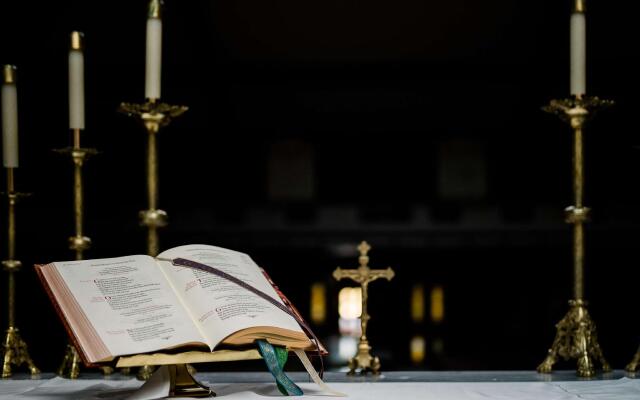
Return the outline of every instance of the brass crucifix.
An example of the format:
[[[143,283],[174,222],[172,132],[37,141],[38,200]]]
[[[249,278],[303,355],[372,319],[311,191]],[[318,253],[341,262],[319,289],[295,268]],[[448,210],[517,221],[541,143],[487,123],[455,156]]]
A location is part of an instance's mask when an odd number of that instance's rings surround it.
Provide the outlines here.
[[[361,285],[362,293],[361,335],[356,355],[348,361],[349,370],[348,374],[354,374],[359,367],[362,374],[370,371],[374,374],[378,374],[380,369],[380,363],[379,358],[371,356],[371,348],[366,335],[367,327],[370,316],[367,310],[368,288],[369,283],[379,278],[385,278],[390,281],[395,275],[394,271],[389,267],[383,270],[370,269],[368,265],[369,261],[368,252],[372,249],[366,241],[362,241],[358,247],[360,253],[359,260],[360,266],[356,269],[350,269],[344,270],[339,267],[333,272],[333,277],[338,281],[344,278],[350,279]]]

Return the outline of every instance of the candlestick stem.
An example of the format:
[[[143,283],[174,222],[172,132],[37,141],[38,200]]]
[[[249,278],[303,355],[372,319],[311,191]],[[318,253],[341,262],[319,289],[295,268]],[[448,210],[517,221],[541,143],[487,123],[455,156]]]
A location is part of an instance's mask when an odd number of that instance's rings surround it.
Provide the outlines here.
[[[84,259],[84,252],[91,247],[91,238],[84,236],[84,201],[83,178],[83,170],[84,164],[89,157],[97,153],[95,149],[81,147],[81,129],[76,128],[72,130],[72,147],[56,150],[56,152],[70,156],[74,166],[73,181],[73,194],[74,202],[73,206],[74,216],[74,228],[75,234],[68,239],[69,249],[73,251],[76,260],[80,260]],[[62,363],[58,370],[58,375],[64,376],[74,380],[79,376],[81,361],[77,349],[69,343]],[[110,374],[112,369],[107,367],[102,369],[105,375]]]
[[[158,159],[157,136],[161,128],[169,124],[172,120],[185,112],[188,108],[184,106],[172,106],[152,99],[143,104],[122,103],[118,110],[141,121],[147,132],[147,158],[146,162],[147,178],[147,193],[148,209],[139,212],[140,224],[147,227],[147,255],[156,256],[159,251],[159,242],[158,229],[167,225],[167,213],[157,207],[159,194],[158,185],[159,180],[158,171]]]
[[[139,212],[140,224],[147,227],[147,255],[156,256],[159,252],[159,242],[158,229],[167,225],[167,214],[164,210],[158,209],[158,163],[157,136],[161,128],[167,125],[174,119],[189,109],[184,106],[175,106],[160,102],[153,98],[149,98],[146,103],[139,104],[131,103],[122,103],[117,110],[137,119],[142,122],[147,132],[147,159],[146,163],[147,177],[147,193],[148,209]],[[146,380],[152,376],[153,366],[145,366],[140,368],[137,375],[139,379]]]
[[[79,129],[73,129],[73,149],[77,149],[76,150],[81,148],[80,142],[81,134],[81,130]]]
[[[8,308],[7,312],[8,318],[8,324],[10,327],[15,326],[15,277],[14,272],[9,272],[8,277],[8,288],[7,292],[8,296]]]
[[[16,324],[15,312],[16,308],[16,280],[15,273],[21,269],[21,262],[15,259],[16,233],[15,210],[15,206],[19,198],[25,195],[15,191],[14,180],[14,168],[7,168],[7,191],[6,195],[8,200],[8,218],[7,247],[8,259],[2,262],[4,269],[8,274],[7,284],[8,306],[8,328],[6,332],[3,349],[3,359],[2,378],[7,378],[12,376],[12,365],[19,366],[25,363],[33,376],[40,373],[39,369],[34,364],[28,352],[27,345],[21,337]]]
[[[8,195],[8,246],[7,251],[9,260],[15,260],[15,207],[17,199],[17,196],[14,189],[14,173],[13,168],[7,168]]]
[[[588,214],[588,209],[583,208],[584,174],[583,147],[583,131],[582,127],[584,120],[581,116],[577,116],[572,124],[574,130],[573,161],[574,201],[574,210],[579,213],[584,210],[585,218],[567,218],[567,223],[574,223],[574,252],[573,256],[574,260],[574,299],[578,300],[582,300],[584,296],[584,223]]]
[[[149,127],[148,130],[149,133],[148,138],[148,146],[147,169],[148,203],[149,209],[156,209],[158,201],[158,166],[157,143],[157,129],[154,127]]]
[[[79,152],[80,148],[80,129],[74,129],[74,150],[73,154],[74,168],[74,204],[75,226],[76,238],[83,238],[83,181],[82,170],[84,159],[86,154]],[[75,246],[77,260],[83,259],[83,251],[90,246],[87,242],[87,246]]]
[[[91,149],[81,149],[79,145],[72,150],[72,155],[74,166],[74,212],[75,236],[69,238],[69,245],[70,249],[75,251],[76,255],[76,260],[82,260],[84,251],[89,249],[91,245],[91,241],[89,237],[84,236],[83,224],[84,220],[84,201],[83,178],[83,165]]]
[[[80,141],[81,129],[73,129],[72,139],[73,143],[72,147],[55,150],[56,152],[70,156],[74,166],[74,174],[73,193],[74,203],[73,207],[74,213],[74,236],[69,237],[69,248],[74,251],[76,260],[83,260],[84,252],[91,247],[91,239],[84,235],[84,199],[83,168],[86,161],[90,156],[97,154],[96,150],[92,148],[83,148]]]
[[[148,134],[147,163],[147,173],[148,207],[148,211],[153,212],[157,212],[158,196],[158,169],[157,146],[157,124],[147,123]],[[148,229],[147,254],[154,256],[159,253],[159,242],[157,229],[160,225],[152,223],[147,223]]]
[[[538,372],[545,373],[550,373],[559,356],[565,359],[576,358],[578,366],[577,374],[582,377],[589,377],[595,375],[594,360],[598,360],[602,365],[603,371],[609,371],[610,367],[604,357],[598,341],[596,327],[587,310],[587,303],[584,299],[584,262],[585,256],[584,225],[588,219],[590,209],[584,206],[584,173],[583,130],[585,122],[600,108],[610,106],[613,102],[601,100],[595,97],[577,96],[571,99],[559,100],[554,100],[543,110],[557,115],[569,123],[573,131],[573,195],[574,205],[566,208],[566,222],[573,225],[573,253],[574,275],[573,299],[569,301],[570,309],[564,318],[556,325],[557,331],[556,336],[546,358],[537,368]]]

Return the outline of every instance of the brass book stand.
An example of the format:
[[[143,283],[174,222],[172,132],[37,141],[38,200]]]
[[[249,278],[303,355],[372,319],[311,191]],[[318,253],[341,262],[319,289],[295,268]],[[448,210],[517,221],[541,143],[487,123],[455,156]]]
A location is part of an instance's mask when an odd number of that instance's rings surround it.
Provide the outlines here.
[[[214,362],[235,361],[252,360],[261,358],[257,350],[252,349],[250,350],[220,350],[209,353],[205,352],[193,351],[176,354],[169,354],[161,353],[136,355],[132,356],[120,357],[116,365],[117,368],[145,367],[146,366],[167,366],[166,372],[159,368],[156,373],[166,373],[169,375],[162,378],[168,379],[170,383],[169,392],[169,397],[182,397],[199,398],[215,396],[214,391],[209,387],[197,381],[190,371],[187,364],[192,364],[206,362]]]

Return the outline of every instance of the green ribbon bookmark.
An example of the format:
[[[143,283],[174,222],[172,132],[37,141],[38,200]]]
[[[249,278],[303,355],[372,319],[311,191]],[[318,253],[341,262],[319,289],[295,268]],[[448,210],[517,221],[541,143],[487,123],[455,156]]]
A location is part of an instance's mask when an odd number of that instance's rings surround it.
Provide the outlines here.
[[[268,369],[275,379],[279,390],[283,395],[299,396],[303,395],[303,391],[285,374],[283,369],[288,357],[288,352],[285,347],[274,346],[265,340],[256,340],[259,352],[264,360]]]

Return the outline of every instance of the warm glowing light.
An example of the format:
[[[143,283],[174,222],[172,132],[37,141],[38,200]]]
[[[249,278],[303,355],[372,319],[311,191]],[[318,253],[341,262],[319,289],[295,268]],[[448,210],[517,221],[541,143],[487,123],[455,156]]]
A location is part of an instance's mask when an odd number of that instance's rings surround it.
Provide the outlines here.
[[[426,348],[426,342],[424,336],[414,336],[410,342],[410,355],[411,361],[415,364],[419,364],[423,362],[425,358]]]
[[[325,322],[326,318],[326,287],[324,283],[318,283],[320,282],[312,284],[311,289],[310,314],[312,322],[316,324],[321,324]]]
[[[431,320],[435,323],[439,323],[443,321],[445,316],[444,301],[444,290],[442,286],[437,286],[431,289]]]
[[[344,361],[348,360],[354,356],[357,352],[358,343],[358,339],[354,337],[347,336],[343,336],[339,338],[338,345],[338,356],[340,360]]]
[[[356,319],[360,317],[362,312],[362,293],[360,287],[345,287],[339,291],[339,303],[338,305],[340,317],[344,319]]]
[[[423,322],[425,313],[425,301],[424,290],[423,285],[419,284],[412,287],[411,302],[411,312],[412,320],[417,323]]]

